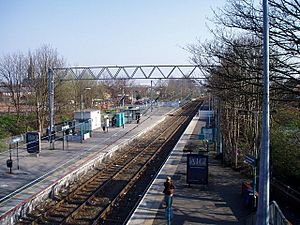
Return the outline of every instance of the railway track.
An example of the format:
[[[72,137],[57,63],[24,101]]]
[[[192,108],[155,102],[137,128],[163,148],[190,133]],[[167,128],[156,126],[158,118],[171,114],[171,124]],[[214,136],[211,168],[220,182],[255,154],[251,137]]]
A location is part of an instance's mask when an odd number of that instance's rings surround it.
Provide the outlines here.
[[[127,219],[143,195],[147,187],[164,162],[183,131],[197,111],[201,101],[195,101],[187,105],[171,115],[160,124],[155,127],[145,135],[119,151],[80,180],[59,193],[55,198],[51,199],[21,219],[17,224],[22,225],[32,224],[30,225],[42,224],[123,224]]]
[[[289,186],[278,180],[274,178],[271,181],[271,191],[273,195],[281,201],[285,201],[286,202],[290,205],[295,208],[299,208],[300,206],[300,193],[293,189]]]
[[[271,199],[273,199],[277,202],[280,207],[281,210],[287,219],[293,224],[300,224],[300,217],[299,213],[300,201],[300,193],[289,186],[285,184],[279,180],[273,177],[273,179],[271,179],[270,186],[270,193]]]

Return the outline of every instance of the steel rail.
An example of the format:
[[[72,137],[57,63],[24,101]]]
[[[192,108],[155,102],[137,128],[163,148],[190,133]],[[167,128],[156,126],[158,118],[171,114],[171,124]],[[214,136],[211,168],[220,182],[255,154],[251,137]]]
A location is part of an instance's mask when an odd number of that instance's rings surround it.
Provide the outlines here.
[[[92,224],[94,225],[98,224],[101,220],[105,219],[108,213],[110,213],[111,210],[115,204],[123,194],[128,192],[128,191],[134,184],[145,170],[147,169],[148,165],[156,156],[161,150],[164,146],[167,141],[169,141],[181,126],[182,125],[182,121],[178,121],[178,125],[175,130],[173,130],[171,134],[162,144],[147,161],[148,162],[144,164],[141,169],[137,171],[134,175],[129,181],[127,185],[121,190],[111,202],[99,215],[94,221]],[[156,138],[159,139],[163,134]]]
[[[158,149],[154,145],[153,149],[153,145],[157,144],[157,140],[158,140],[168,132],[168,128],[165,128],[164,132],[159,134],[155,139],[151,141],[151,144],[146,147],[139,153],[133,158],[122,168],[116,173],[103,185],[86,200],[83,204],[79,206],[76,210],[80,210],[86,205],[92,205],[91,202],[101,190],[102,190],[107,186],[115,179],[123,173],[129,168],[133,166],[136,162],[140,160],[145,159],[144,155],[149,153],[149,150],[153,150],[151,151],[152,156],[144,162],[144,167],[143,165],[142,170],[155,155],[156,152],[160,150],[162,146],[161,145]],[[136,178],[141,172],[142,171],[138,170],[133,177],[134,178],[130,177],[127,184],[122,188],[120,192],[116,194],[112,201],[102,210],[98,213],[100,215],[94,220],[97,221],[105,216],[114,204],[119,196],[126,192],[133,180],[137,179]],[[76,214],[81,212],[77,212],[75,211],[68,217],[75,217]],[[69,223],[68,222],[68,218],[66,218],[61,224]],[[180,121],[175,121],[178,123],[178,127],[176,127],[177,129],[180,125]],[[163,141],[162,145],[165,143]],[[100,208],[99,206],[98,209]],[[73,221],[72,224],[74,223]]]
[[[126,187],[124,191],[120,192],[118,196],[116,196],[109,206],[109,208],[105,211],[94,221],[93,225],[101,223],[104,218],[110,213],[111,208],[113,208],[115,203],[122,199],[124,193],[126,193],[130,192],[130,188],[136,185],[136,184],[141,176],[139,175],[145,173],[148,168],[148,165],[144,165],[142,169],[141,168],[142,172],[138,172],[134,178],[132,180]],[[182,121],[177,120],[178,124],[177,128],[173,130],[172,130],[171,134],[169,134],[167,139],[163,141],[163,146],[160,147],[160,149],[165,147],[167,143],[171,140],[178,131],[178,130],[182,128],[182,124],[186,123],[189,120],[190,116],[187,117],[185,114],[181,115]],[[140,196],[137,201],[133,206],[128,215],[123,218],[122,222],[119,220],[113,220],[109,219],[109,221],[119,222],[117,223],[119,224],[124,224],[128,219],[129,214],[131,214],[134,209],[137,205],[141,198]],[[151,163],[154,160],[157,155],[161,153],[161,150],[158,150],[155,155],[154,155],[147,161]],[[165,159],[158,163],[160,163],[161,164],[167,160]],[[143,192],[144,195],[145,191],[150,184],[148,184],[146,188]],[[195,106],[196,109],[201,103],[200,103]],[[191,110],[194,114],[195,109]],[[152,183],[150,182],[155,178],[153,178],[148,182]],[[159,168],[163,167],[159,164]],[[160,169],[158,169],[156,173],[157,174]],[[120,214],[118,214],[118,217],[120,217]],[[162,154],[166,153],[167,152],[163,152]]]
[[[162,162],[162,163],[157,170],[157,171],[142,193],[139,198],[138,201],[136,201],[128,214],[124,220],[122,224],[122,225],[127,224],[128,220],[129,222],[130,217],[134,211],[136,209],[142,198],[146,193],[147,191],[150,187],[152,183],[156,178],[160,172],[162,168],[166,161],[167,161],[168,157],[166,157]],[[203,101],[202,101],[198,103],[193,111],[193,112],[198,109],[199,106],[203,104]],[[168,155],[169,157],[170,153],[170,151]]]
[[[34,224],[34,222],[38,223],[38,218],[31,223]],[[45,218],[44,217],[44,219],[45,219]]]
[[[89,179],[84,181],[86,183],[81,185],[83,186],[76,189],[79,189],[76,191],[80,191],[80,189],[84,188],[89,184],[85,184],[88,183],[93,182],[94,179],[97,179],[97,176],[104,176],[105,174],[104,175],[102,174],[99,175],[95,174],[95,175],[90,177]],[[35,223],[38,224],[39,220],[43,219],[47,219],[46,218],[45,214],[49,213],[49,210],[53,209],[52,207],[51,209],[47,209],[44,213],[43,211],[43,215],[41,215],[33,221],[32,222],[33,225]],[[63,204],[66,200],[66,198],[70,198],[70,195],[75,194],[77,193],[70,192],[69,194],[60,200],[56,204],[56,206],[59,205]],[[113,168],[113,164],[116,162],[112,162],[111,164],[106,167],[112,166]],[[100,149],[104,149],[108,146],[104,146],[103,148]],[[126,151],[125,154],[130,152],[129,148],[127,153]],[[124,136],[123,134],[122,137]]]
[[[52,175],[60,169],[66,166],[70,165],[70,163],[71,163],[85,155],[88,152],[92,150],[98,146],[96,145],[94,145],[94,146],[81,153],[80,154],[73,157],[59,166],[51,170],[45,174],[24,185],[11,193],[5,196],[0,199],[0,206],[4,204],[8,201],[14,197],[15,197],[21,192],[28,188],[34,187],[36,185],[44,181],[45,181],[45,179]],[[107,144],[98,150],[103,150],[113,144],[115,142],[112,142]],[[127,133],[135,129],[138,126],[135,126],[128,131],[123,134],[120,138],[124,137]],[[63,177],[67,175],[73,171],[70,171],[68,172],[61,177]],[[2,215],[0,215],[0,217],[1,219],[3,215],[4,216],[5,213]],[[96,155],[93,152],[92,157]],[[146,120],[150,119],[149,118],[148,116]],[[86,163],[86,161],[84,161],[83,164]],[[87,157],[90,158],[90,157],[91,156]],[[81,167],[82,165],[82,164],[80,165]],[[144,122],[143,120],[142,123]]]
[[[110,181],[115,178],[113,178],[113,177],[108,180],[104,182],[101,186],[97,188],[97,190],[90,194],[86,201],[83,201],[83,203],[75,207],[75,210],[71,210],[73,211],[67,214],[69,215],[62,217],[66,217],[62,220],[60,221],[51,221],[59,224],[63,224],[68,223],[68,218],[69,218],[76,214],[76,211],[79,210],[85,206],[90,205],[88,206],[93,205],[92,201],[93,199],[92,198],[96,196],[100,191],[102,189],[106,186],[108,185],[109,181]],[[41,218],[49,222],[50,222],[51,216],[48,217],[46,214],[50,215],[49,214],[54,208],[54,211],[56,207],[49,209],[42,215],[40,213],[39,218],[34,219],[35,220],[30,223],[33,224],[39,224],[40,221],[42,221],[38,219]],[[138,155],[141,157],[144,153],[146,151],[150,149],[151,145],[149,145],[146,148],[132,159],[131,162],[136,161],[138,161]],[[155,132],[161,134],[155,138],[155,140],[159,140],[163,134],[169,131],[170,130],[164,127],[164,132]],[[124,168],[120,171],[117,171],[114,176],[115,177],[121,174],[121,171],[127,170],[125,169],[129,168],[129,162]],[[62,201],[66,201],[66,198],[71,195],[76,195],[76,193],[72,192],[62,199]],[[179,129],[180,125],[178,124],[176,131],[172,131],[172,136]],[[84,184],[84,185],[77,189],[81,189],[88,188],[86,184]],[[118,200],[116,199],[125,191],[121,191],[114,199]],[[187,120],[185,113],[181,112],[180,116],[186,118]],[[141,172],[136,172],[134,177],[137,178]],[[178,123],[185,123],[178,120],[174,120]],[[154,156],[155,158],[155,155],[153,155],[150,160],[150,162]],[[168,124],[172,123],[168,119]],[[61,204],[62,203],[57,203],[56,206]],[[92,176],[89,180],[93,180]],[[151,143],[152,143],[156,142],[152,140]],[[104,174],[100,175],[103,179],[103,175]],[[145,153],[149,155],[149,152]],[[106,211],[107,213],[108,211],[108,207]],[[174,127],[174,121],[173,124],[172,124]],[[166,125],[164,126],[168,126],[170,125]],[[166,140],[164,140],[165,144]],[[129,186],[127,184],[126,187]],[[112,166],[114,163],[113,161]],[[113,168],[115,168],[114,165]],[[168,139],[169,140],[170,136]],[[129,182],[132,183],[134,182]]]
[[[64,177],[75,171],[80,167],[81,167],[86,164],[88,160],[90,160],[95,157],[96,157],[97,152],[89,156],[87,156],[86,160],[78,166],[73,170],[66,173],[59,178],[57,179],[43,190],[33,195],[29,198],[25,200],[15,207],[12,208],[5,213],[1,215],[0,216],[0,221],[14,211],[21,207],[22,207],[29,201],[41,193],[45,190],[56,184],[56,183]],[[23,186],[17,190],[2,198],[0,204],[2,204],[5,202],[18,195],[21,191],[26,190],[26,188],[34,187],[36,185],[42,182],[48,177],[56,172],[62,165],[50,171],[42,176],[31,182],[30,183]],[[63,164],[64,165],[66,165],[72,161],[83,156],[88,151],[89,151],[97,146],[95,145],[79,155],[72,158]],[[123,134],[120,138],[124,137],[125,135],[136,128],[138,126],[135,126]],[[110,142],[100,149],[98,150],[102,150],[113,144],[115,142]],[[151,117],[148,117],[144,120],[140,122],[143,123],[144,121],[149,119]]]

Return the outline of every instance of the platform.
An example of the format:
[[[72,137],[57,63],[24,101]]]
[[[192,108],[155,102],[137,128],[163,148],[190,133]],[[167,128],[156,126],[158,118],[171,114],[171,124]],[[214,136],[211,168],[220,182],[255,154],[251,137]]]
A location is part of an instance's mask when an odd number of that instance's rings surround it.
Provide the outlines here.
[[[186,167],[187,153],[183,152],[184,147],[199,134],[200,128],[206,126],[204,122],[199,120],[199,117],[194,117],[170,155],[168,159],[129,220],[127,225],[137,225],[141,224],[146,225],[163,225],[167,224],[166,220],[165,209],[163,205],[163,184],[167,176],[171,176],[174,182],[176,188],[173,200],[173,218],[172,225],[186,225],[219,224],[223,225],[240,224],[244,224],[244,220],[251,211],[244,207],[241,195],[241,184],[243,179],[240,174],[227,167],[223,167],[220,162],[214,159],[214,152],[210,152],[209,157],[209,170],[208,185],[200,185],[194,184],[189,187],[186,181]]]
[[[123,127],[110,128],[107,133],[99,129],[93,132],[92,137],[82,142],[69,142],[67,147],[66,143],[63,151],[62,141],[55,142],[55,150],[50,150],[50,142],[43,142],[41,151],[39,156],[28,154],[24,147],[19,149],[19,169],[17,169],[16,156],[16,151],[12,153],[14,163],[11,175],[6,165],[6,160],[10,157],[8,152],[0,154],[0,200],[0,225],[3,220],[3,218],[14,212],[17,214],[20,209],[32,206],[27,204],[41,193],[55,188],[55,185],[59,185],[60,179],[70,175],[72,171],[77,170],[96,158],[100,158],[111,152],[115,149],[133,139],[137,136],[151,128],[164,119],[167,113],[175,109],[170,107],[154,108],[152,112],[148,111],[145,115],[142,116],[139,125],[134,121],[130,124],[126,124],[124,129]],[[4,199],[8,194],[12,195],[12,198]]]

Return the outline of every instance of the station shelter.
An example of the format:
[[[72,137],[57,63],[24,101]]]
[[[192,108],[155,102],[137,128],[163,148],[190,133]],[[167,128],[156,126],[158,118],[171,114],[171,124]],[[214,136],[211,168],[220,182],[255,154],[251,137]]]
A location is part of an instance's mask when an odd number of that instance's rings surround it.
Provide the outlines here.
[[[125,114],[121,109],[113,108],[114,109],[110,109],[104,110],[103,117],[103,121],[104,121],[102,125],[106,126],[105,125],[105,122],[108,117],[109,120],[109,126],[112,127],[119,127],[125,125],[126,121],[127,122],[125,118]]]
[[[128,123],[132,123],[132,122],[137,120],[141,115],[142,114],[141,109],[140,107],[129,107],[128,109],[124,110],[125,118],[127,122]]]

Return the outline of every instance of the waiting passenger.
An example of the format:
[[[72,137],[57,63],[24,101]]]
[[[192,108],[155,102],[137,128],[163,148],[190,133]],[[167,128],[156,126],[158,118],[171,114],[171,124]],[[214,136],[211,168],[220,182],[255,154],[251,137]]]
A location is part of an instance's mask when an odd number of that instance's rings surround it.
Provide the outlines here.
[[[164,201],[165,199],[166,208],[171,208],[172,206],[173,199],[173,195],[175,190],[175,187],[171,178],[172,177],[167,176],[166,181],[164,183],[164,190],[163,192],[165,195]]]

